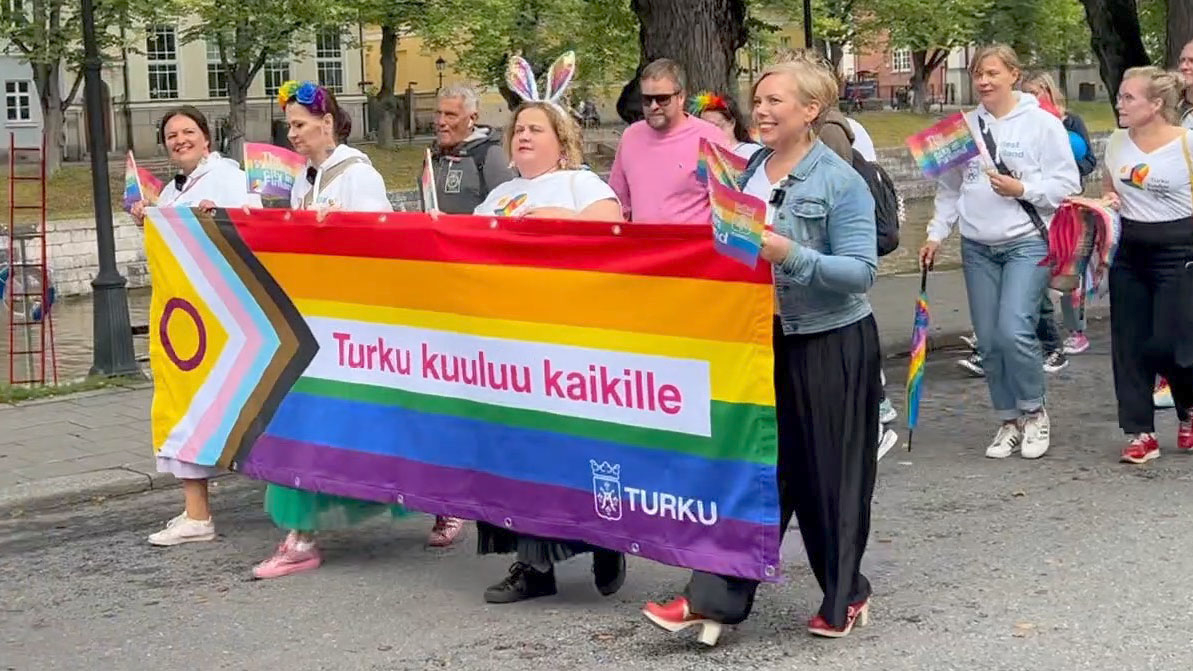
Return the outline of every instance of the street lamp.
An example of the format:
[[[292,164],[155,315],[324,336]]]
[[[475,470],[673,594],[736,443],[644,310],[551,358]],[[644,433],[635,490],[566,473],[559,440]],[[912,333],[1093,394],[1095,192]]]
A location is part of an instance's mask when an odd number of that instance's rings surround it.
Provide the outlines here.
[[[805,48],[809,49],[813,48],[812,10],[812,0],[804,0],[803,5],[803,20],[804,28]]]
[[[92,0],[82,0],[81,13],[84,45],[85,95],[96,224],[99,271],[91,283],[93,290],[93,362],[90,374],[110,377],[139,375],[135,359],[130,322],[125,278],[121,276],[116,266],[102,94],[101,61],[96,38]]]
[[[446,64],[446,62],[441,55],[435,62],[435,66],[438,73],[438,85],[437,92],[442,89],[443,81],[443,74]]]

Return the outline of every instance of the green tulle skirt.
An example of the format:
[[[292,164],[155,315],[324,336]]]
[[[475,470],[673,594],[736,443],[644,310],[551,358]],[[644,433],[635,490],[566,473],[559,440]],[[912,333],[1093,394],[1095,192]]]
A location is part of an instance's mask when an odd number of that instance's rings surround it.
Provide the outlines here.
[[[387,512],[394,518],[406,516],[408,511],[401,505],[379,503],[290,488],[273,484],[268,484],[265,498],[265,510],[278,527],[291,531],[310,532],[346,528]]]

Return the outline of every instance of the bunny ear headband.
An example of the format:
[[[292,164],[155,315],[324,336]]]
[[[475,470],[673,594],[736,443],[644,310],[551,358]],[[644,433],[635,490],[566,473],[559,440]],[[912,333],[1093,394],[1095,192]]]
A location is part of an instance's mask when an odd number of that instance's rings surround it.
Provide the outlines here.
[[[529,63],[519,55],[510,57],[506,73],[506,81],[512,91],[525,101],[532,102],[548,102],[557,105],[564,91],[574,78],[576,71],[576,58],[573,51],[567,51],[559,56],[550,67],[547,79],[547,88],[543,97],[539,97],[536,77]]]

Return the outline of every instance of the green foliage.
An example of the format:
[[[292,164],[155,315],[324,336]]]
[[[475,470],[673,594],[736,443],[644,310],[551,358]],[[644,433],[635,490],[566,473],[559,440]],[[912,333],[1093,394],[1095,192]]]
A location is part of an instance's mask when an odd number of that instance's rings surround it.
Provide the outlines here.
[[[22,59],[33,64],[54,65],[63,64],[72,70],[81,70],[83,56],[81,10],[79,2],[67,0],[12,0],[0,4],[0,37],[14,46]],[[111,0],[94,3],[94,15],[97,41],[102,52],[122,46],[119,32],[111,29],[131,21],[151,21],[161,13],[160,5],[146,0]]]
[[[1142,40],[1153,63],[1164,63],[1167,58],[1167,20],[1168,0],[1137,0]]]
[[[877,0],[812,0],[812,24],[814,39],[839,47],[849,43],[860,50],[877,45],[883,33],[884,22],[878,12],[879,4]],[[751,18],[761,23],[772,31],[778,27],[777,23],[793,22],[803,25],[803,0],[753,0],[750,5],[753,12]],[[763,36],[759,41],[767,46],[771,46]],[[751,29],[751,40],[755,32]]]
[[[947,50],[972,43],[978,38],[981,25],[988,12],[995,3],[991,0],[875,0],[877,14],[883,27],[889,31],[891,45],[913,51]]]
[[[639,59],[637,18],[630,8],[630,0],[439,0],[428,8],[421,31],[428,49],[449,50],[457,56],[453,68],[484,84],[498,84],[504,79],[506,57],[512,53],[520,53],[541,75],[558,54],[569,49],[576,51],[578,63],[577,88],[620,84],[633,75]]]
[[[999,0],[986,14],[979,27],[979,36],[982,43],[1002,42],[1011,45],[1030,66],[1046,68],[1087,60],[1091,54],[1090,33],[1083,6],[1079,0]]]
[[[180,41],[213,40],[219,45],[221,58],[227,68],[230,84],[247,85],[266,62],[303,53],[303,47],[311,41],[316,30],[328,26],[341,26],[358,20],[359,8],[342,3],[329,3],[322,0],[237,0],[231,3],[224,0],[175,0],[174,8],[178,15],[188,17],[180,33]]]

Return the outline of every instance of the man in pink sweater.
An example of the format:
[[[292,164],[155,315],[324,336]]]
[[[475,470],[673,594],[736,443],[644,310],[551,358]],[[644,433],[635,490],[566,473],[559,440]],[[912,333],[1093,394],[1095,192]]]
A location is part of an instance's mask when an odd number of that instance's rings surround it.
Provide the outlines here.
[[[681,67],[670,59],[659,59],[649,64],[641,73],[640,84],[645,119],[630,125],[622,135],[608,182],[621,202],[626,217],[629,221],[655,223],[711,223],[711,215],[707,186],[696,177],[700,139],[705,138],[719,145],[725,145],[725,134],[714,125],[685,113],[685,78]]]

